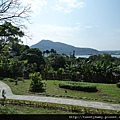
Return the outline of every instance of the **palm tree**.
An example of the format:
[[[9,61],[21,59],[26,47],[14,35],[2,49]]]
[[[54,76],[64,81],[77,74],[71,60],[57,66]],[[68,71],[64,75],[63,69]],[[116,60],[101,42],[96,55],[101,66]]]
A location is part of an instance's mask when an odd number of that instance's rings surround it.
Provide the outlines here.
[[[46,51],[43,51],[43,57],[45,55]]]
[[[51,52],[50,50],[51,54],[56,54],[56,50],[52,49],[51,48]]]
[[[50,52],[51,51],[47,50],[46,51],[47,57],[48,55]]]

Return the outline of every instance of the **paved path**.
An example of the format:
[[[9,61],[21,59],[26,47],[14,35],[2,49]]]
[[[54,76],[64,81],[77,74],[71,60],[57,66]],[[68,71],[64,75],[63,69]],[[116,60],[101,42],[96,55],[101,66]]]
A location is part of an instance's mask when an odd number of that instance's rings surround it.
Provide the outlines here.
[[[6,91],[6,96],[8,99],[23,100],[35,101],[42,102],[48,102],[53,103],[66,104],[80,106],[88,107],[97,108],[105,109],[114,110],[120,110],[120,104],[110,104],[99,102],[92,102],[80,100],[69,99],[61,98],[49,97],[35,96],[19,95],[14,95],[11,91],[10,87],[6,84],[0,81],[0,98],[2,98],[2,94],[1,93],[3,89]]]

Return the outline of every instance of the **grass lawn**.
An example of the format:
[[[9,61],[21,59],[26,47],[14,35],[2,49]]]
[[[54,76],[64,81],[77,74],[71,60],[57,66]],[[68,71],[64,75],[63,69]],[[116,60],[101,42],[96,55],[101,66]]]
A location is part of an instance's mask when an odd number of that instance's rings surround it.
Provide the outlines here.
[[[17,84],[16,86],[14,82],[4,81],[5,83],[9,85],[12,90],[12,91],[14,94],[23,95],[43,95],[57,97],[63,97],[67,98],[82,99],[92,101],[97,101],[113,103],[118,103],[116,104],[120,103],[120,88],[116,87],[116,84],[109,84],[95,83],[97,87],[97,89],[100,91],[91,93],[79,91],[66,90],[62,88],[59,88],[59,83],[62,81],[52,80],[48,80],[46,81],[47,85],[46,94],[45,92],[41,93],[33,93],[29,92],[30,80],[25,80],[25,83],[24,83],[21,81],[18,82],[18,86]]]
[[[80,114],[78,115],[83,114],[120,114],[120,111],[114,110],[106,110],[93,108],[87,107],[85,107],[70,105],[59,104],[53,103],[39,102],[22,100],[16,100],[6,99],[6,101],[4,103],[5,107],[1,104],[0,105],[0,114]],[[0,103],[2,103],[4,102],[2,101],[4,100],[0,99]]]
[[[54,114],[52,113],[57,114],[72,114],[72,112],[59,110],[50,109],[44,108],[39,108],[26,106],[14,105],[9,104],[9,105],[4,106],[0,106],[0,114]]]

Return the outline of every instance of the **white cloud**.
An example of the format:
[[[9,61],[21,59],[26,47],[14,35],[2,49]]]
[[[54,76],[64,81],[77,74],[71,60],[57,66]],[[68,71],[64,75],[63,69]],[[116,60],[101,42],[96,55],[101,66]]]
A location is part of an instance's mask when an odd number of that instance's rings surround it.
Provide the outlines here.
[[[61,39],[66,38],[64,39],[69,38],[73,36],[75,32],[79,31],[81,28],[77,27],[72,27],[58,26],[56,25],[44,24],[45,25],[41,24],[43,25],[39,24],[35,26],[39,26],[37,31],[39,31],[40,36],[44,38],[49,37],[47,38],[51,38],[55,40],[56,39]]]
[[[30,45],[34,44],[38,42],[42,39],[47,39],[55,41],[60,41],[66,43],[75,42],[75,44],[77,43],[73,40],[79,40],[80,38],[80,34],[85,30],[89,28],[90,28],[90,26],[76,25],[74,27],[68,26],[50,25],[52,24],[38,24],[34,23],[36,24],[31,24],[30,29],[30,30],[33,35],[33,41],[27,41],[29,45]],[[33,29],[34,28],[36,29]]]
[[[59,11],[61,11],[65,13],[69,13],[73,11],[74,9],[78,8],[82,8],[86,6],[87,5],[83,2],[78,2],[78,0],[58,0],[58,4],[56,4],[55,9]]]
[[[43,7],[47,5],[47,0],[20,0],[22,3],[26,5],[26,4],[29,5],[27,4],[31,5],[31,10],[35,13],[36,11],[36,13],[41,10],[42,10]]]

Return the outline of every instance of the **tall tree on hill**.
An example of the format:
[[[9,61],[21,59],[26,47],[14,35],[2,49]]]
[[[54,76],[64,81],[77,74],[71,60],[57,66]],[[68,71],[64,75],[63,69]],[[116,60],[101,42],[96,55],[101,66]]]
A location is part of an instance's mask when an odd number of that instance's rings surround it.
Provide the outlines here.
[[[55,54],[56,52],[56,50],[52,49],[50,50],[51,54]]]
[[[48,50],[46,50],[47,57],[49,55],[50,51]]]

